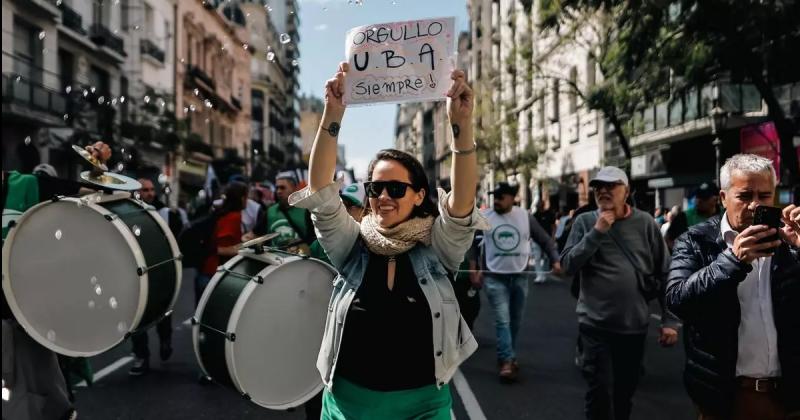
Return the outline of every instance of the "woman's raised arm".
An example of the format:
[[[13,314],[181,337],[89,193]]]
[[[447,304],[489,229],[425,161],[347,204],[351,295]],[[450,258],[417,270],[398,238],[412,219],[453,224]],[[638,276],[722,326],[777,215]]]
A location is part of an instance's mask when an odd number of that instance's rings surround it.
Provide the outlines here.
[[[312,147],[309,164],[309,186],[311,191],[315,192],[330,184],[334,179],[337,155],[337,138],[344,112],[346,107],[343,102],[345,77],[346,73],[349,69],[347,62],[342,62],[333,78],[328,80],[325,85],[325,107],[321,123]]]
[[[477,183],[477,168],[476,145],[473,135],[472,120],[474,97],[472,90],[466,82],[465,72],[456,69],[451,75],[453,82],[448,94],[448,115],[451,125],[454,140],[451,148],[453,155],[451,172],[452,186],[452,192],[447,206],[452,217],[465,217],[471,214],[475,205],[475,190]]]

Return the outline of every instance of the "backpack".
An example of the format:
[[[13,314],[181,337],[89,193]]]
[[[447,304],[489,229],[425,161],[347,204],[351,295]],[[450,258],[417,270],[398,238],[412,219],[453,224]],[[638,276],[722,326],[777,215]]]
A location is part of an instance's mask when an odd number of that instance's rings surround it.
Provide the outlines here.
[[[182,263],[186,267],[201,268],[205,259],[215,251],[213,248],[213,237],[218,217],[216,213],[212,211],[208,214],[194,220],[178,237],[178,244],[183,257]]]

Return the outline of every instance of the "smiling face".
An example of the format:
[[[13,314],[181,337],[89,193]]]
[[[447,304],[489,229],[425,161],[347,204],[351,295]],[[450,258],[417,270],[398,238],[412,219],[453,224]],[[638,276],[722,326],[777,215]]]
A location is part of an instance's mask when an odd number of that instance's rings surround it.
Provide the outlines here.
[[[775,187],[771,173],[766,172],[745,173],[736,171],[731,174],[730,188],[719,193],[725,207],[729,224],[735,231],[740,232],[752,225],[755,209],[760,205],[772,206],[774,202],[774,193]]]
[[[421,205],[425,197],[425,190],[415,191],[411,187],[407,188],[403,197],[399,198],[391,198],[385,188],[377,198],[373,197],[369,197],[369,203],[371,211],[375,216],[376,220],[380,226],[386,228],[393,227],[409,219],[415,207]],[[399,162],[394,160],[380,160],[375,164],[370,181],[398,181],[411,184],[410,172]]]

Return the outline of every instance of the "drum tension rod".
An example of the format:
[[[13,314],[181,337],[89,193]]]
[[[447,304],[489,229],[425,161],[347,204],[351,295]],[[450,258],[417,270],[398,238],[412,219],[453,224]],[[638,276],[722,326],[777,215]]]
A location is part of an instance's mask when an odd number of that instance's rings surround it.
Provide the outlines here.
[[[245,400],[249,401],[251,400],[251,396],[248,393],[244,392],[246,393],[242,393],[241,395]]]
[[[231,342],[235,342],[236,338],[236,334],[232,332],[227,332],[219,330],[206,324],[201,323],[194,317],[192,317],[191,320],[192,325],[198,325],[202,328],[207,329],[218,334],[222,335]]]
[[[232,271],[226,268],[221,268],[216,272],[224,272],[233,276],[241,278],[247,280],[253,281],[259,284],[263,284],[264,280],[262,276],[258,275],[252,276],[246,275],[238,272]]]
[[[141,276],[153,269],[164,264],[178,260],[178,261],[182,260],[183,255],[179,254],[178,255],[170,259],[164,260],[155,264],[151,266],[145,267],[141,267],[137,268],[137,273],[140,277]]]

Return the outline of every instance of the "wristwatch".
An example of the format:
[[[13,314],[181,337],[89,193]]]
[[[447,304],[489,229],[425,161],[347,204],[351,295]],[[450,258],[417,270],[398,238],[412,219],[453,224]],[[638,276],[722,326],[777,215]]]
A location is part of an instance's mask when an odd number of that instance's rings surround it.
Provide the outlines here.
[[[331,122],[327,128],[323,126],[320,128],[325,131],[329,134],[329,135],[333,137],[337,137],[340,129],[340,124],[336,122]]]

